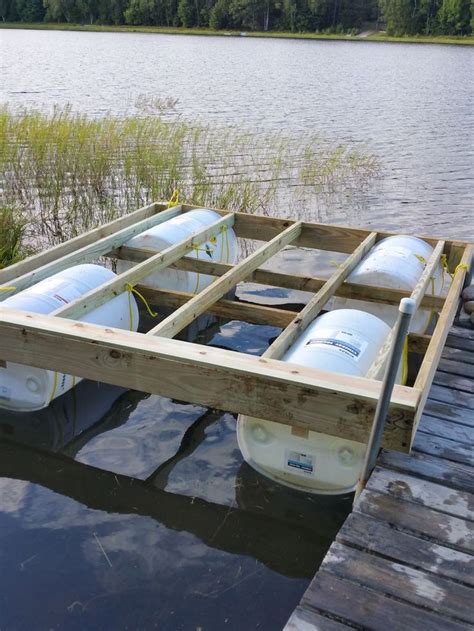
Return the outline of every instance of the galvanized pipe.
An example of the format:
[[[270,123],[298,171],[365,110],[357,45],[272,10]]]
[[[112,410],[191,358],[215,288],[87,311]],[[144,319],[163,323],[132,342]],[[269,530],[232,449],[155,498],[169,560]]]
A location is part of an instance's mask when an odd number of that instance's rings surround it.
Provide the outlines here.
[[[381,393],[377,404],[370,436],[368,444],[363,469],[356,490],[354,500],[354,504],[364,488],[371,473],[374,468],[379,451],[385,423],[390,404],[391,398],[403,352],[403,350],[411,319],[416,310],[416,301],[411,298],[404,298],[400,301],[398,318],[394,330],[394,339],[382,385]]]

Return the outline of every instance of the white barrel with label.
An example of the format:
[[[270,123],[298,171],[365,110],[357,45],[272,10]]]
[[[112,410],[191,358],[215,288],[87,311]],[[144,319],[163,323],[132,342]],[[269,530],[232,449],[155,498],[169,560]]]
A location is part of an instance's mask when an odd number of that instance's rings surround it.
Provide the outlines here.
[[[207,209],[196,209],[182,214],[152,228],[136,235],[125,244],[127,247],[152,250],[156,252],[162,251],[219,220],[221,216],[214,211]],[[168,268],[151,274],[143,279],[142,283],[156,288],[195,293],[205,288],[216,279],[212,276]],[[232,228],[225,226],[217,230],[214,237],[191,251],[187,256],[210,262],[235,264],[238,254],[238,247],[236,235]],[[118,260],[116,270],[120,273],[133,267],[133,262]]]
[[[361,262],[348,277],[348,282],[395,289],[411,292],[415,287],[434,249],[429,244],[419,238],[411,236],[392,236],[384,239],[374,246]],[[339,309],[348,308],[359,309],[377,316],[392,327],[398,317],[398,307],[394,305],[341,298],[337,297],[333,303],[333,309]],[[449,287],[449,277],[439,263],[425,293],[439,295]],[[412,319],[410,327],[411,332],[423,334],[427,329],[432,313],[428,310],[420,309]]]
[[[309,431],[307,437],[292,433],[291,426],[252,417],[239,416],[237,424],[237,437],[239,446],[245,461],[262,474],[290,487],[307,492],[321,494],[342,494],[354,491],[362,466],[366,448],[366,444]],[[283,361],[323,370],[363,377],[368,371],[390,332],[388,325],[374,315],[355,310],[340,310],[329,312],[317,318],[296,341],[283,357]],[[317,401],[315,401],[315,414],[317,414]]]
[[[93,289],[115,277],[115,273],[99,265],[83,264],[62,271],[8,298],[1,303],[3,307],[43,314],[48,314],[78,298]],[[48,406],[52,400],[71,389],[81,379],[76,377],[48,370],[7,362],[5,368],[0,368],[0,407],[13,410],[24,411],[38,410]],[[80,318],[81,321],[136,331],[139,317],[135,298],[126,291]]]

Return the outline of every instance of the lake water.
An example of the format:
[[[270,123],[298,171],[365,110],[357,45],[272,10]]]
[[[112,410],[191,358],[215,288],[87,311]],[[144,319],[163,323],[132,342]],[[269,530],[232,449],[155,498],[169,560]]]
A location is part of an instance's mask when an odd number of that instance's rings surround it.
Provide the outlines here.
[[[1,631],[36,629],[278,629],[285,623],[319,564],[351,505],[350,498],[311,498],[268,482],[244,464],[237,445],[233,415],[208,411],[193,405],[85,382],[44,412],[31,415],[0,414],[0,436],[22,443],[0,442],[0,622]],[[14,107],[32,106],[43,109],[67,105],[90,115],[136,113],[140,96],[178,99],[174,114],[215,126],[236,125],[261,134],[281,131],[300,139],[316,133],[324,143],[344,143],[377,156],[382,173],[375,189],[365,192],[356,209],[328,208],[327,220],[454,237],[474,238],[473,198],[473,50],[465,47],[187,37],[141,34],[86,33],[0,30],[1,100]],[[234,322],[213,322],[198,341],[260,355],[279,329]],[[293,299],[281,291],[260,292],[256,299],[284,302]]]
[[[235,125],[259,132],[277,131],[303,138],[313,133],[326,142],[341,143],[376,155],[382,172],[378,188],[369,192],[357,206],[357,212],[343,212],[340,205],[327,215],[328,220],[444,236],[474,238],[473,200],[474,160],[474,51],[471,47],[354,42],[278,40],[138,34],[25,31],[0,31],[0,100],[19,107],[51,108],[54,104],[71,104],[74,109],[94,115],[134,113],[141,96],[177,99],[176,113],[193,120],[198,119],[212,125]]]

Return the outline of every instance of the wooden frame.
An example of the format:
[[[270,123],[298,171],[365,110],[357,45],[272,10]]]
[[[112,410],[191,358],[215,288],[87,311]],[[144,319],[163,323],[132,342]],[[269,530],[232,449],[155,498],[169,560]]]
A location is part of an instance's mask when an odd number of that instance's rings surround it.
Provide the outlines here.
[[[167,209],[166,204],[152,204],[129,215],[1,271],[0,282],[15,288],[0,292],[0,300],[76,263],[91,261],[102,255],[131,260],[138,264],[103,285],[47,316],[16,311],[0,307],[0,360],[16,362],[76,375],[291,425],[301,431],[312,430],[361,442],[367,442],[376,404],[381,391],[380,371],[375,371],[372,378],[358,378],[293,365],[279,360],[287,349],[334,295],[397,304],[406,292],[379,287],[369,287],[347,282],[349,274],[376,242],[389,234],[337,226],[301,222],[218,210],[221,218],[213,224],[159,253],[128,248],[125,244],[133,235],[196,207],[186,205]],[[418,306],[442,310],[433,336],[410,335],[409,348],[425,356],[413,387],[395,386],[383,442],[384,447],[405,451],[409,450],[414,428],[421,414],[443,345],[454,316],[466,273],[472,258],[473,246],[460,242],[426,239],[435,249],[412,295]],[[217,276],[216,280],[197,295],[153,289],[141,284],[136,287],[153,304],[166,306],[175,310],[145,335],[78,322],[79,317],[140,281],[152,272],[168,266]],[[261,358],[171,339],[203,312],[259,323],[270,323],[283,328],[283,332]],[[288,244],[350,254],[329,279],[304,277],[263,269],[258,267]],[[314,294],[300,313],[222,298],[228,291],[244,280],[307,291]],[[237,265],[225,265],[186,257],[190,250],[214,236],[224,226],[233,227],[237,236],[267,242]],[[448,258],[454,278],[446,299],[426,294],[433,271],[444,253]]]

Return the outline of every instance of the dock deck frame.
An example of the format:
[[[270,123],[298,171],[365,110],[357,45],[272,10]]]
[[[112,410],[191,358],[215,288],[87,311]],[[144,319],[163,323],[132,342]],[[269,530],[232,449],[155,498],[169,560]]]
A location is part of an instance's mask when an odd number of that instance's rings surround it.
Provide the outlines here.
[[[284,423],[304,431],[311,430],[356,441],[367,442],[381,386],[380,361],[373,366],[372,378],[360,378],[307,368],[279,361],[284,353],[334,295],[391,304],[410,294],[396,290],[347,283],[347,277],[376,242],[392,233],[381,232],[217,210],[220,220],[161,252],[131,250],[124,245],[133,236],[197,206],[181,205],[171,208],[157,202],[0,271],[1,300],[71,266],[109,256],[136,261],[134,267],[48,316],[0,308],[0,362],[15,362],[92,379],[220,409]],[[458,305],[458,300],[473,256],[473,244],[456,241],[427,240],[435,250],[411,296],[422,307],[440,312],[433,336],[410,335],[409,347],[424,357],[413,387],[395,386],[382,444],[385,448],[409,452],[445,342]],[[172,339],[186,326],[206,311],[231,318],[280,326],[284,329],[262,358]],[[82,323],[78,318],[134,285],[154,304],[172,306],[176,310],[145,334]],[[261,269],[261,265],[288,245],[348,254],[329,279],[293,275]],[[307,291],[314,294],[299,313],[223,299],[242,280]],[[185,257],[196,247],[231,226],[240,238],[264,241],[264,245],[235,265],[226,265]],[[139,284],[148,274],[170,266],[216,276],[216,281],[196,295],[153,289]],[[446,299],[428,294],[431,273],[444,254],[453,277]]]

